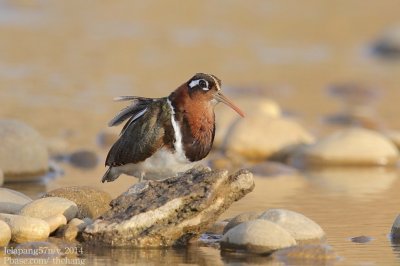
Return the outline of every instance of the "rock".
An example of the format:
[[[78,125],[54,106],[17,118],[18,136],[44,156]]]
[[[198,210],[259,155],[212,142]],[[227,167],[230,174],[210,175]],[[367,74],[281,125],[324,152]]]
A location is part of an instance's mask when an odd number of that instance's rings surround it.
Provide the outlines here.
[[[48,224],[44,221],[40,219],[18,215],[0,213],[0,219],[8,224],[11,230],[11,235],[12,235],[11,239],[13,242],[20,243],[32,241],[39,241],[47,239],[50,233],[50,228]]]
[[[78,209],[77,205],[73,202],[67,199],[58,197],[48,197],[44,198],[38,199],[29,203],[22,208],[19,213],[21,215],[37,218],[41,218],[41,219],[60,214],[64,215],[68,221],[76,217],[77,212],[78,214]]]
[[[84,240],[94,245],[145,247],[157,247],[179,245],[184,245],[196,238],[216,221],[219,215],[233,203],[254,189],[254,181],[251,173],[245,170],[241,170],[229,176],[227,171],[212,171],[207,168],[197,167],[177,176],[159,181],[145,181],[132,186],[129,190],[111,202],[111,210],[104,214],[92,224],[87,227],[83,233]]]
[[[270,158],[284,158],[293,149],[305,144],[309,144],[314,142],[314,138],[303,128],[297,123],[291,120],[284,118],[275,118],[259,116],[250,117],[250,116],[237,122],[226,137],[226,142],[224,148],[228,156],[232,156],[239,155],[250,160],[264,160]]]
[[[256,219],[259,217],[260,213],[253,211],[249,211],[251,212],[245,212],[238,215],[231,219],[225,227],[223,231],[223,235],[224,234],[232,228],[244,222],[251,221]]]
[[[33,129],[29,126],[19,121],[13,120],[0,120],[0,137],[1,141],[0,150],[0,167],[3,171],[5,178],[5,182],[26,181],[32,181],[37,180],[39,175],[42,175],[48,171],[48,154],[46,146],[42,138],[37,131]]]
[[[281,114],[281,109],[277,103],[267,98],[263,97],[234,97],[233,100],[246,114],[246,118],[250,116],[273,117],[279,117]],[[216,124],[217,128],[214,141],[214,147],[218,148],[223,147],[226,138],[229,134],[230,130],[235,126],[235,123],[239,122],[241,118],[233,111],[229,108],[223,107],[217,107]]]
[[[49,224],[50,229],[50,233],[54,232],[56,230],[63,225],[65,225],[67,224],[67,220],[65,216],[62,214],[58,214],[56,215],[44,218],[42,219],[45,221]]]
[[[97,143],[100,147],[104,148],[108,148],[110,147],[118,140],[121,129],[120,127],[109,127],[102,130],[102,131],[98,133],[97,138]]]
[[[91,187],[85,186],[73,186],[71,187],[65,187],[53,190],[46,193],[43,197],[59,197],[67,199],[71,201],[75,202],[78,207],[78,212],[76,216],[77,218],[82,219],[87,217],[90,218],[96,218],[110,209],[109,205],[112,199],[109,193]]]
[[[400,240],[400,213],[396,218],[392,226],[391,233],[391,238],[393,239]]]
[[[391,140],[397,147],[399,150],[400,148],[400,131],[393,130],[389,130],[389,131],[384,132],[385,136]]]
[[[5,188],[0,188],[0,213],[16,214],[17,213],[21,210],[23,206],[32,201],[33,200],[24,194],[17,191]]]
[[[4,175],[2,170],[0,168],[0,186],[2,186],[4,182]]]
[[[374,166],[384,166],[397,164],[399,153],[395,145],[384,136],[376,132],[361,128],[349,128],[335,133],[319,140],[318,142],[301,150],[291,158],[291,163],[294,164],[308,166],[325,165],[344,166]]]
[[[8,224],[2,220],[0,220],[0,247],[4,247],[8,245],[8,244],[11,239],[11,230]]]
[[[321,227],[316,223],[302,214],[296,212],[283,209],[270,209],[260,215],[258,219],[263,219],[277,224],[289,232],[296,241],[300,241],[319,240],[324,238],[325,234]]]
[[[83,220],[77,218],[73,218],[66,226],[64,226],[57,231],[57,236],[61,237],[66,240],[68,241],[72,241],[76,239],[80,233],[82,233],[85,228],[94,221],[90,220],[92,219],[86,218]]]
[[[98,157],[94,152],[90,151],[82,150],[83,151],[78,151],[71,154],[69,160],[72,165],[78,168],[88,169],[95,168],[98,164],[99,161]]]
[[[269,221],[258,219],[242,223],[232,228],[227,232],[226,232],[221,240],[221,249],[226,250],[245,251],[250,253],[263,254],[268,254],[276,250],[296,245],[295,239],[284,229],[280,226]]]
[[[364,236],[364,235],[362,236],[352,237],[350,240],[355,243],[367,243],[371,241],[372,241],[372,237]]]
[[[318,245],[303,245],[285,248],[277,251],[272,254],[273,258],[279,261],[284,262],[284,265],[332,265],[330,264],[325,264],[328,262],[332,263],[334,261],[338,259],[338,257],[333,250],[332,247],[324,244]]]
[[[18,245],[14,248],[13,247],[12,252],[16,252],[14,256],[21,259],[22,258],[32,258],[36,259],[36,260],[41,258],[43,259],[59,257],[62,255],[62,251],[56,244],[48,242],[43,241],[37,241],[33,242],[28,242],[22,243]]]
[[[382,34],[373,44],[372,46],[372,50],[373,54],[380,57],[384,59],[395,60],[400,58],[400,27],[398,26],[389,29]]]

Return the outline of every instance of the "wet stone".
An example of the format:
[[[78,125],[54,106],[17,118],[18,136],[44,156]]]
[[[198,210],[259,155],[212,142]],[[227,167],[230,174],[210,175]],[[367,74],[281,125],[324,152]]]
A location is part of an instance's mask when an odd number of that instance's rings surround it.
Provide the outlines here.
[[[11,230],[8,224],[5,222],[1,220],[0,221],[0,247],[4,247],[8,245],[8,244],[11,239]]]
[[[397,161],[399,157],[399,152],[395,145],[383,135],[377,132],[361,128],[351,128],[339,131],[321,139],[316,143],[301,150],[291,158],[291,162],[295,164],[300,163],[308,167],[321,165],[328,166],[383,166],[394,165]]]
[[[199,167],[190,170],[177,176],[159,181],[147,181],[136,184],[111,202],[111,209],[96,220],[84,230],[82,235],[86,243],[93,245],[143,247],[181,246],[195,240],[215,222],[220,214],[224,211],[234,202],[253,190],[254,186],[254,181],[251,173],[245,170],[241,170],[229,176],[226,170],[212,171],[208,168]]]
[[[302,241],[319,240],[324,238],[325,234],[321,227],[316,223],[307,217],[302,214],[293,211],[282,209],[270,209],[260,215],[258,219],[264,219],[272,222],[277,224],[289,232],[296,241]]]
[[[259,212],[252,211],[250,212],[245,212],[238,215],[231,219],[225,227],[223,231],[223,235],[224,234],[232,228],[244,222],[245,222],[257,219],[258,218],[260,214]]]
[[[97,154],[91,151],[81,150],[83,151],[77,151],[71,154],[69,158],[69,162],[74,166],[78,168],[86,169],[90,169],[95,168],[98,164],[99,160]]]
[[[73,202],[67,199],[58,197],[49,197],[45,198],[38,199],[29,203],[22,208],[19,213],[21,215],[37,218],[41,218],[41,219],[60,214],[64,215],[68,221],[76,217],[77,212],[78,214],[78,209],[77,205]]]
[[[38,132],[26,124],[16,120],[0,120],[0,137],[1,141],[0,150],[0,165],[5,177],[5,182],[34,181],[40,179],[42,175],[48,171],[48,155],[47,148],[44,141]]]
[[[49,224],[50,229],[50,233],[54,232],[56,230],[63,225],[65,225],[67,224],[67,220],[65,216],[62,214],[58,214],[56,215],[44,218],[42,219],[45,221]]]
[[[295,239],[284,229],[280,226],[269,221],[257,219],[240,224],[232,228],[227,232],[226,232],[221,240],[221,249],[227,251],[242,251],[250,253],[263,254],[269,254],[276,250],[296,245]]]
[[[93,222],[90,218],[86,218],[83,220],[77,218],[73,218],[67,225],[63,226],[56,232],[56,236],[60,237],[68,241],[72,241],[76,240],[87,226]]]
[[[12,240],[13,242],[20,243],[32,241],[39,241],[47,239],[50,233],[50,228],[48,224],[44,220],[18,215],[8,214],[4,214],[0,213],[0,219],[8,224],[11,230]]]
[[[59,197],[67,199],[77,204],[78,210],[76,217],[82,219],[87,217],[90,218],[96,218],[110,209],[109,205],[112,199],[109,193],[98,189],[86,186],[74,186],[70,187],[65,187],[53,190],[46,193],[43,197]]]
[[[15,214],[19,212],[22,208],[25,205],[33,200],[24,194],[17,191],[5,188],[0,188],[0,213],[4,213]]]

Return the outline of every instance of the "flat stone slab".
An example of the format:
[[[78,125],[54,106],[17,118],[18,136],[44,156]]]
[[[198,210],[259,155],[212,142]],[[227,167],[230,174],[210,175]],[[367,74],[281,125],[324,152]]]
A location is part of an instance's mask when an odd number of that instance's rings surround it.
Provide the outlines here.
[[[252,174],[246,170],[241,170],[229,176],[227,170],[218,170],[212,171],[208,168],[194,168],[180,175],[159,181],[147,181],[136,184],[111,202],[111,209],[86,228],[82,235],[85,242],[95,245],[111,246],[148,247],[161,247],[185,245],[190,241],[198,238],[200,234],[206,231],[230,205],[254,189],[254,182]]]

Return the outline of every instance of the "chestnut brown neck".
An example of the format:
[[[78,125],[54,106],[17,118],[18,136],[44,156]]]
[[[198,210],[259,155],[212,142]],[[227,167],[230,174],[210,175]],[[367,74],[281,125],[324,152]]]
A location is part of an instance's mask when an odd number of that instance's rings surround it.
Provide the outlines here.
[[[189,94],[187,87],[183,84],[168,97],[174,109],[175,115],[175,119],[181,127],[182,141],[186,157],[191,161],[197,161],[206,157],[211,149],[213,143],[215,132],[215,124],[214,107],[204,94],[196,93]]]

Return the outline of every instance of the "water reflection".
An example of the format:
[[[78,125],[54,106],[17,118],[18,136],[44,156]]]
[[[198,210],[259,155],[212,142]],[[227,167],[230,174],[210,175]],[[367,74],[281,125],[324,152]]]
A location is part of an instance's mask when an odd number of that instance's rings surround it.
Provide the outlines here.
[[[225,265],[244,265],[248,266],[255,265],[278,266],[282,266],[287,264],[284,263],[276,260],[269,256],[263,256],[259,255],[249,254],[234,252],[221,252],[222,261],[223,261]]]
[[[35,199],[44,194],[47,190],[47,181],[40,181],[36,182],[21,182],[7,183],[3,185],[3,187],[17,191],[22,193],[30,197]]]
[[[187,248],[149,249],[110,248],[92,247],[85,247],[85,256],[87,265],[133,265],[175,265],[182,264],[205,265],[224,265],[220,259],[218,250],[210,247],[201,247],[194,245]]]
[[[296,195],[305,188],[307,184],[307,180],[300,175],[294,174],[296,175],[285,175],[270,177],[261,176],[255,175],[255,186],[254,190],[241,200],[233,204],[230,209],[234,214],[239,213],[244,211],[242,210],[249,210],[250,205],[252,211],[264,211],[270,206],[277,204],[281,205],[283,202],[287,202],[291,197]]]
[[[394,238],[391,239],[392,249],[395,256],[396,254],[396,258],[397,256],[399,263],[400,261],[400,239],[392,239]]]
[[[345,196],[360,200],[373,200],[373,198],[368,196],[375,194],[381,194],[385,192],[398,177],[397,169],[393,168],[373,167],[358,168],[348,167],[330,167],[326,168],[322,168],[309,170],[304,173],[309,178],[311,182],[324,190],[329,194],[337,196]]]

